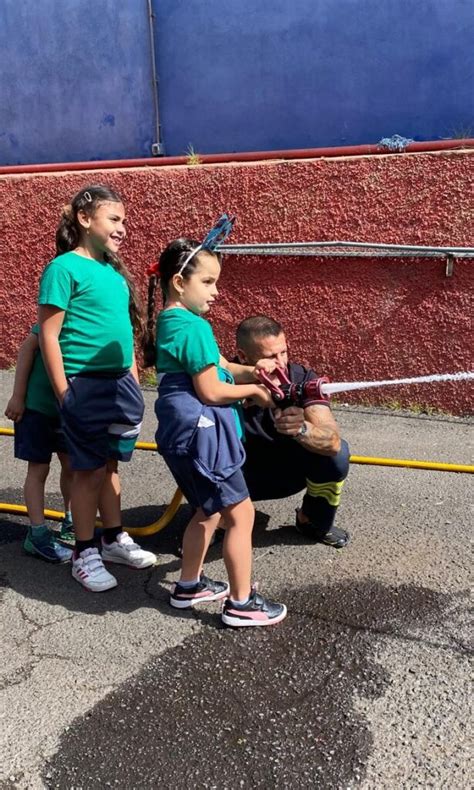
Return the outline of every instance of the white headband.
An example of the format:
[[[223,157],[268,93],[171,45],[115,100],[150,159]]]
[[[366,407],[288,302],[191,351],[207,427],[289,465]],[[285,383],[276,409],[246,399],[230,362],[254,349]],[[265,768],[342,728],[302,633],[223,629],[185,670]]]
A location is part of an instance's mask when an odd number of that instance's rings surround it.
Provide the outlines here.
[[[192,250],[186,258],[182,265],[177,273],[178,275],[182,275],[182,274],[184,270],[187,265],[198,252],[202,250],[202,245],[200,245],[193,250]]]

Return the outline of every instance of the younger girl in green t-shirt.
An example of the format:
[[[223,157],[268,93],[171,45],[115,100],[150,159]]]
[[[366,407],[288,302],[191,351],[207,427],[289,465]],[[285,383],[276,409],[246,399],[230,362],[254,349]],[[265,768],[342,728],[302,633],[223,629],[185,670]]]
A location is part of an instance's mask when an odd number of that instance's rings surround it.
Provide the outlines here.
[[[221,355],[210,325],[204,318],[218,295],[217,284],[221,269],[220,258],[209,245],[183,238],[170,243],[150,271],[147,339],[145,345],[145,364],[156,365],[159,380],[158,397],[155,409],[158,420],[157,441],[159,450],[181,490],[196,511],[184,534],[181,576],[171,591],[170,604],[176,608],[187,608],[199,603],[225,599],[222,618],[228,626],[264,626],[280,622],[286,615],[286,607],[262,597],[251,585],[253,509],[241,468],[246,457],[241,442],[242,431],[236,403],[242,399],[250,398],[265,408],[273,404],[269,391],[259,383],[254,368],[227,362]],[[212,580],[203,574],[202,567],[211,539],[222,518],[224,530],[223,555],[230,583]],[[158,281],[164,297],[164,307],[157,318],[155,343],[154,315],[155,291]],[[266,359],[257,365],[269,370],[274,368],[274,364]]]

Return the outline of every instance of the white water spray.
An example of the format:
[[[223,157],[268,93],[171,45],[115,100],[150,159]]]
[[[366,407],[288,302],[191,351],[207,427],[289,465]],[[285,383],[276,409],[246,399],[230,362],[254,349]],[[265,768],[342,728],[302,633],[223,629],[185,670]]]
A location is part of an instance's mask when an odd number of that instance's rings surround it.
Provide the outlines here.
[[[411,378],[376,381],[344,382],[324,383],[321,386],[321,390],[324,395],[331,395],[336,393],[368,388],[395,385],[426,383],[436,382],[469,380],[474,379],[474,372],[459,372],[451,374],[440,374]]]

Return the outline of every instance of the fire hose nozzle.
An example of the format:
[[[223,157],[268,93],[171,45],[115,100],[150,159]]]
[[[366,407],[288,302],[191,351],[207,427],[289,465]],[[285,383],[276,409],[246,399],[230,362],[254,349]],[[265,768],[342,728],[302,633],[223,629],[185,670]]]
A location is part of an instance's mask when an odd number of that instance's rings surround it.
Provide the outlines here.
[[[323,385],[330,383],[329,378],[325,376],[310,380],[302,384],[297,384],[291,383],[285,371],[281,369],[277,368],[275,373],[280,383],[278,384],[271,380],[270,376],[264,371],[259,371],[259,378],[271,392],[275,404],[281,408],[286,408],[290,406],[296,406],[302,408],[312,405],[321,404],[327,404],[329,400],[329,396],[323,392]]]
[[[321,404],[325,404],[329,402],[330,396],[324,393],[323,384],[329,384],[330,380],[327,376],[323,376],[309,381],[303,386],[302,399],[302,407],[304,408],[312,405]]]

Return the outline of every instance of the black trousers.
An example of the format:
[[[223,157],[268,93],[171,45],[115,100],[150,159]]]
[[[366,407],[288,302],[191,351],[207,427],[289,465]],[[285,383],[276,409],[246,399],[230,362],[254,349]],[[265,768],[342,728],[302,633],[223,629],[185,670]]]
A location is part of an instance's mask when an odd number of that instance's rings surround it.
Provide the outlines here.
[[[306,489],[302,505],[303,512],[316,527],[327,530],[333,525],[339,504],[344,481],[348,474],[350,450],[346,441],[342,440],[340,452],[335,456],[331,457],[310,452],[291,439],[274,442],[249,437],[245,445],[247,456],[243,471],[252,501],[278,499],[285,498]]]

